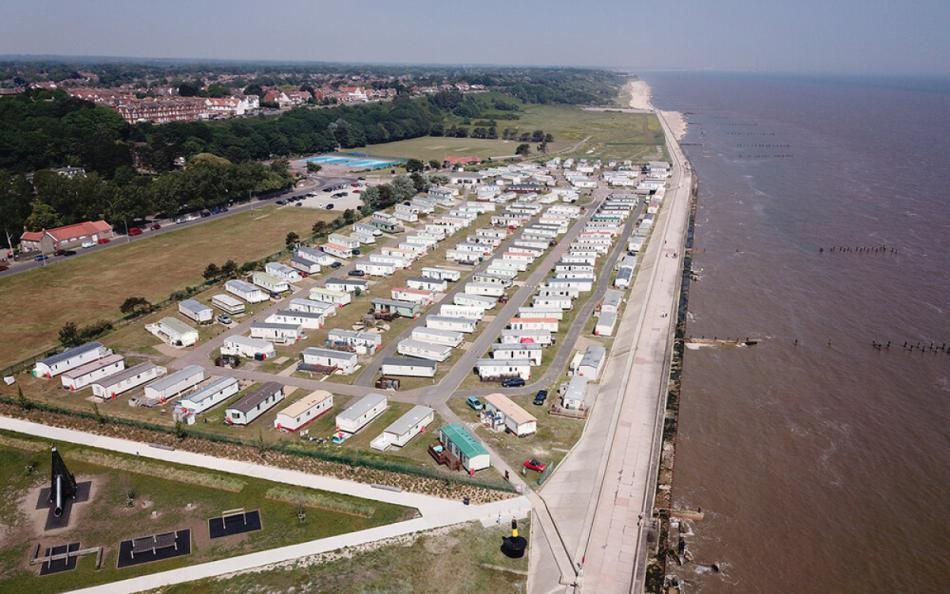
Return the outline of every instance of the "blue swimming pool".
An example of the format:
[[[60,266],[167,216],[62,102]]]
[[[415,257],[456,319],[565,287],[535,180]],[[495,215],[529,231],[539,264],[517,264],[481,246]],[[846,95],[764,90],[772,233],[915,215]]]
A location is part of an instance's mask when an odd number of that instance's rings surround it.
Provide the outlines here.
[[[394,166],[400,164],[400,161],[390,160],[385,160],[363,157],[355,158],[357,157],[338,155],[322,155],[307,159],[308,162],[320,164],[339,165],[359,169],[376,169]]]

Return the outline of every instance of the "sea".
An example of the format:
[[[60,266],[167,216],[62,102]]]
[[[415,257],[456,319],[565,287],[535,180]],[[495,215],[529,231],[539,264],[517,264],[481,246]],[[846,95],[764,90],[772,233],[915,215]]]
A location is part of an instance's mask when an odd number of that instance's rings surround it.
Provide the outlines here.
[[[691,562],[675,569],[686,592],[945,592],[950,590],[950,78],[787,76],[755,74],[658,73],[642,77],[652,86],[654,106],[685,113],[689,131],[681,142],[700,179],[686,332],[691,338],[758,339],[756,346],[688,349],[685,354],[672,495],[675,506],[704,512],[687,539]]]

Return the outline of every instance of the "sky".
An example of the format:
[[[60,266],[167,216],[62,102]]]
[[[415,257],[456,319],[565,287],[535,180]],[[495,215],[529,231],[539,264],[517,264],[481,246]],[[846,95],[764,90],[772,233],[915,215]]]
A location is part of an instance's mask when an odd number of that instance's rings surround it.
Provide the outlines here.
[[[387,0],[271,0],[1,0],[0,5],[0,54],[10,54],[259,60],[546,65],[616,67],[637,70],[691,70],[879,74],[950,74],[950,0],[599,0],[479,0],[475,1]]]

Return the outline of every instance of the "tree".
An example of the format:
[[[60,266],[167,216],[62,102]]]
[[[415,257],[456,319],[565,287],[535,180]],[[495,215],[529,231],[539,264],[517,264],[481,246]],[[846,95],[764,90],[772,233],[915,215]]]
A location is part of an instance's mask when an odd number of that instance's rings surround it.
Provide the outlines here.
[[[81,342],[81,337],[77,325],[73,322],[68,322],[59,330],[59,339],[61,344],[66,347],[78,346]]]
[[[515,151],[517,155],[527,156],[530,152],[530,145],[526,143],[523,143],[518,145]]]
[[[243,93],[246,95],[255,95],[262,99],[264,92],[262,87],[258,84],[251,84],[244,88]]]
[[[395,178],[390,185],[392,191],[392,195],[396,202],[401,202],[412,198],[416,193],[415,185],[410,178],[404,175],[400,175]]]
[[[121,312],[126,315],[139,315],[143,313],[146,313],[152,309],[152,304],[143,297],[129,297],[124,301],[120,307]]]
[[[312,233],[314,237],[318,237],[324,235],[327,230],[327,222],[323,220],[319,220],[313,224],[312,229]],[[364,194],[364,200],[365,198],[365,192]]]
[[[344,224],[349,225],[354,223],[356,219],[355,213],[353,209],[346,209],[343,214],[343,220]]]
[[[221,272],[217,265],[213,263],[209,263],[203,273],[203,277],[208,281],[211,281],[215,279],[220,276]]]
[[[406,167],[406,171],[410,173],[415,172],[419,172],[424,169],[424,165],[422,161],[418,159],[414,158],[407,160],[405,167]]]
[[[179,95],[183,97],[191,97],[198,96],[202,89],[202,85],[200,81],[183,81],[179,83],[178,88]]]
[[[295,232],[291,231],[287,235],[285,239],[285,244],[288,249],[292,249],[299,243],[300,239],[299,235]]]
[[[33,231],[38,231],[57,227],[62,225],[62,219],[58,213],[49,205],[39,200],[35,200],[32,205],[32,211],[24,223],[28,230]]]
[[[306,168],[309,173],[316,173],[320,171],[323,167],[319,163],[307,162]]]
[[[233,277],[237,272],[238,266],[234,260],[228,259],[222,266],[220,271],[221,275],[228,278]]]
[[[428,162],[430,169],[435,170],[437,170],[441,168],[441,163],[437,160],[432,159]]]
[[[417,192],[425,192],[428,188],[428,182],[424,176],[417,172],[413,172],[410,176],[410,180],[411,179]]]

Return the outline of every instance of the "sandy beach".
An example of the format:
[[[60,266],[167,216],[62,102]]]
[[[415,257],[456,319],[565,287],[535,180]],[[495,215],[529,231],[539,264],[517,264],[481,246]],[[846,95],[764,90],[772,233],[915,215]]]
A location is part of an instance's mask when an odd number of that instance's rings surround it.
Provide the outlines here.
[[[652,94],[649,84],[642,80],[631,80],[626,85],[626,90],[630,97],[629,106],[634,109],[653,111],[654,107],[651,102]],[[663,117],[665,118],[678,141],[684,137],[687,127],[685,120],[680,112],[670,111],[660,111]]]

